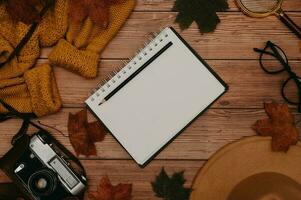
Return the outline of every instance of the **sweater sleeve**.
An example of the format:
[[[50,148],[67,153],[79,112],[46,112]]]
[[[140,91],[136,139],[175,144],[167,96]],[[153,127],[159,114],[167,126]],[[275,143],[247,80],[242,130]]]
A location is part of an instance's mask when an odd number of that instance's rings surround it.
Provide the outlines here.
[[[55,3],[54,7],[50,8],[45,15],[40,23],[38,28],[40,44],[42,47],[46,47],[53,46],[59,39],[64,37],[65,34],[67,29],[68,11],[68,0],[56,0]]]
[[[19,54],[10,61],[0,68],[0,80],[4,79],[17,77],[22,75],[36,63],[36,61],[40,54],[40,51],[38,38],[38,34],[35,32],[30,39],[21,50]],[[14,50],[17,45],[21,40],[27,32],[29,27],[22,23],[13,23],[6,19],[5,23],[1,24],[0,29],[0,62],[3,63],[9,58],[9,56]]]
[[[55,79],[53,72],[51,68],[48,64],[41,64],[31,69],[26,71],[23,76],[7,79],[0,79],[0,98],[6,102],[17,110],[22,113],[33,113],[39,117],[51,114],[56,112],[60,109],[62,104],[61,100]],[[0,105],[0,113],[6,113],[7,111],[4,107]]]
[[[66,34],[66,38],[60,40],[50,53],[48,57],[51,65],[62,67],[68,70],[78,74],[86,78],[96,78],[98,71],[98,66],[100,55],[106,46],[114,37],[123,25],[135,6],[135,0],[126,0],[119,3],[111,5],[110,10],[110,23],[106,29],[99,27],[92,19],[90,15],[80,21],[69,19],[68,22],[68,30]]]

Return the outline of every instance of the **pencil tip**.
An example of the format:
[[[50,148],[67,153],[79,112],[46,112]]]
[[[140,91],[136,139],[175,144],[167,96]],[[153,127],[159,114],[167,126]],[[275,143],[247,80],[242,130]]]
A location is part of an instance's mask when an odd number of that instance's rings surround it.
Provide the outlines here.
[[[104,99],[97,105],[100,105],[106,102],[106,100]]]

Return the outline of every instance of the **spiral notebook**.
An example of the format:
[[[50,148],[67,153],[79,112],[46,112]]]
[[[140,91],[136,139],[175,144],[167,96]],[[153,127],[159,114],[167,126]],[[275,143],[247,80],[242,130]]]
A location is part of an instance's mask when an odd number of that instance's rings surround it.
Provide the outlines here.
[[[93,113],[102,121],[112,134],[131,156],[140,166],[145,166],[150,160],[194,119],[213,103],[218,98],[227,90],[227,86],[197,54],[180,36],[174,29],[169,27],[165,29],[154,37],[138,54],[104,84],[99,87],[85,102]]]

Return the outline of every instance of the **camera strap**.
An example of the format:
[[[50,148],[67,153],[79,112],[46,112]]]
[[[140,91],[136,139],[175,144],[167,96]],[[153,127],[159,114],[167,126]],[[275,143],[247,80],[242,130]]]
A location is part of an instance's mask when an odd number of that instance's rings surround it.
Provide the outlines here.
[[[30,39],[33,34],[37,28],[39,24],[39,22],[35,22],[33,23],[32,23],[28,31],[15,48],[9,56],[4,62],[0,63],[0,68],[7,64],[8,63],[16,56],[20,53],[22,49],[27,43]],[[53,6],[55,1],[53,0],[48,0],[46,3],[46,4],[42,9],[39,14],[41,18],[43,17],[48,10],[49,8]]]
[[[23,195],[19,192],[19,191],[15,185],[16,184],[10,183],[0,183],[0,200],[13,200],[17,199]]]
[[[2,116],[0,115],[0,122],[4,121],[11,118],[16,117],[22,119],[23,121],[22,125],[18,132],[14,135],[11,141],[12,146],[13,145],[20,139],[25,135],[27,135],[27,131],[30,124],[31,125],[38,129],[43,131],[48,132],[48,131],[31,121],[32,118],[36,118],[36,116],[34,114],[30,113],[21,113],[16,110],[4,101],[0,99],[0,104],[2,104],[9,112]],[[77,158],[69,151],[66,151],[67,156],[73,161],[77,164],[83,169],[82,174],[83,176],[87,176],[86,175],[84,168]],[[62,144],[58,143],[57,142],[58,147],[64,149],[66,149],[65,148]]]
[[[13,108],[5,102],[4,101],[0,99],[0,103],[8,110],[8,113],[0,115],[0,122],[2,122],[15,116],[16,116],[23,119],[23,122],[21,127],[18,132],[14,135],[11,141],[11,144],[14,145],[16,141],[18,141],[27,132],[29,125],[29,119],[34,116],[30,114],[24,114],[20,113]],[[21,192],[19,191],[17,186],[13,183],[0,183],[0,200],[6,200],[8,199],[13,200],[18,199],[18,198],[23,196]],[[4,166],[4,162],[0,157],[0,169]]]
[[[21,113],[16,110],[4,101],[0,99],[0,103],[8,110],[8,113],[2,114],[0,116],[0,122],[2,122],[8,119],[15,117],[22,119],[23,121],[22,125],[18,132],[14,135],[11,141],[11,144],[14,145],[16,141],[20,139],[21,137],[27,133],[28,128],[30,124],[39,129],[45,130],[43,128],[30,121],[31,118],[35,118],[36,116],[32,113]]]
[[[21,113],[16,110],[4,101],[0,99],[0,104],[2,104],[8,111],[9,112],[3,115],[0,115],[0,122],[2,122],[8,119],[10,119],[14,117],[22,119],[23,121],[21,126],[17,133],[12,137],[11,143],[13,146],[19,141],[23,140],[23,138],[28,137],[29,137],[27,133],[29,126],[30,125],[31,125],[38,129],[46,132],[49,133],[49,132],[40,126],[31,121],[32,118],[36,118],[36,116],[30,113],[29,114],[25,113]],[[0,195],[0,200],[17,199],[18,198],[6,198],[12,196],[6,196],[8,195],[16,195],[16,189],[14,184],[12,183],[3,183],[5,184],[0,184]],[[86,177],[86,173],[84,168],[79,160],[68,150],[60,143],[58,141],[56,144],[59,148],[67,150],[64,152],[69,158],[69,159],[75,163],[81,168],[79,173],[83,176]],[[2,158],[0,158],[0,169],[2,169],[4,163]],[[83,193],[82,196],[81,196],[76,199],[83,199]],[[3,191],[1,188],[5,188]]]

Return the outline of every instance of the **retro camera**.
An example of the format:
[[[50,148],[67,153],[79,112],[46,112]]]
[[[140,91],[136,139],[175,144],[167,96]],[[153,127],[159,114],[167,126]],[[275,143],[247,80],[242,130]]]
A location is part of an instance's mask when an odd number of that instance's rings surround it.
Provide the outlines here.
[[[13,171],[18,183],[22,184],[28,195],[34,200],[60,200],[69,197],[76,196],[82,193],[86,186],[86,178],[84,174],[80,174],[75,169],[81,168],[81,165],[74,168],[74,164],[68,156],[67,150],[70,154],[70,152],[59,144],[48,132],[40,131],[30,137],[28,143],[28,147],[20,157],[16,161],[14,164]]]

